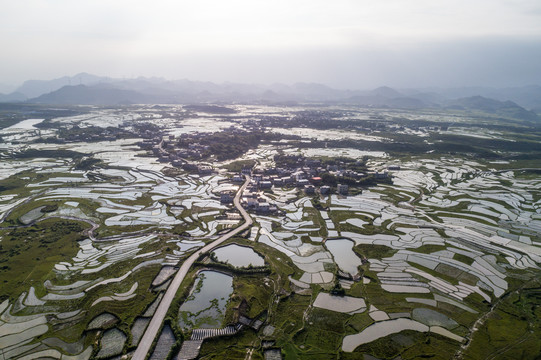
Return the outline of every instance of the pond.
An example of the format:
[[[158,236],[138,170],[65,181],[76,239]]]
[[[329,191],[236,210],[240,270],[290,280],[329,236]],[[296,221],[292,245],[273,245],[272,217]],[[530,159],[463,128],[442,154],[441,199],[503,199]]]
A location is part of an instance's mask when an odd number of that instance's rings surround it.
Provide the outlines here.
[[[226,262],[236,267],[246,267],[250,265],[255,266],[264,266],[264,259],[251,248],[250,247],[240,246],[235,244],[231,244],[217,249],[214,252],[218,261]]]
[[[326,240],[325,245],[329,251],[333,256],[335,262],[342,271],[349,273],[352,275],[358,274],[358,266],[362,264],[361,259],[356,254],[353,250],[354,242],[350,240],[344,239],[335,239],[331,240]]]
[[[198,275],[190,294],[186,301],[180,306],[179,313],[179,326],[184,329],[203,328],[222,328],[225,315],[226,307],[230,296],[233,291],[233,278],[228,275],[214,271],[201,271]]]
[[[26,120],[20,121],[20,122],[4,129],[5,130],[13,131],[14,130],[32,130],[37,128],[33,125],[36,125],[44,121],[44,119],[28,119]]]
[[[412,312],[412,318],[417,321],[429,326],[438,326],[443,327],[450,330],[455,328],[459,325],[457,322],[445,315],[436,311],[426,308],[415,308]]]
[[[313,304],[314,307],[316,307],[338,312],[347,313],[358,313],[366,311],[366,304],[364,299],[347,296],[334,296],[328,293],[320,292],[317,297]]]
[[[352,352],[360,345],[368,343],[391,334],[398,333],[404,330],[410,330],[422,332],[428,332],[429,327],[414,320],[403,318],[398,318],[400,319],[377,322],[367,327],[361,332],[357,334],[344,336],[342,346],[342,350],[346,352]]]
[[[41,210],[45,208],[45,206],[41,206],[32,210],[31,210],[25,214],[20,217],[19,220],[22,224],[27,225],[37,220],[45,214]]]

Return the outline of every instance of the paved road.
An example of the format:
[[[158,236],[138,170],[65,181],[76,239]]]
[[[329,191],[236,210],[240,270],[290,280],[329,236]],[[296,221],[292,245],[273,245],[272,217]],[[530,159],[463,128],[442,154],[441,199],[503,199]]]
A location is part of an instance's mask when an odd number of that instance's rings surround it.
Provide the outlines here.
[[[185,260],[175,276],[162,299],[143,336],[132,358],[134,360],[145,360],[148,353],[154,340],[157,336],[169,308],[176,294],[178,289],[192,265],[197,259],[201,255],[208,252],[225,241],[250,227],[253,221],[245,210],[240,204],[240,197],[250,180],[248,176],[245,182],[237,193],[234,199],[234,205],[239,210],[245,221],[243,225],[234,229],[230,232],[222,236],[213,242],[208,244]]]

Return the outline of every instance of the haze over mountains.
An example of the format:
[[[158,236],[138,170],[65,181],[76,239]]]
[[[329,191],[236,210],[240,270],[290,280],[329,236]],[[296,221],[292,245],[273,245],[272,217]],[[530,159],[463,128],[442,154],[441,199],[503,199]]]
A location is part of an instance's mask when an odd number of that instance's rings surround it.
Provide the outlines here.
[[[277,84],[270,85],[229,83],[218,84],[210,82],[183,80],[172,81],[161,78],[116,79],[81,73],[71,77],[67,76],[51,80],[28,80],[10,94],[0,94],[0,102],[22,102],[64,105],[72,104],[104,105],[154,103],[192,103],[225,102],[264,103],[271,104],[305,102],[322,102],[411,109],[437,107],[478,110],[494,113],[502,113],[526,120],[537,120],[536,112],[541,113],[541,86],[536,85],[512,88],[500,88],[470,87],[443,89],[439,88],[421,89],[393,89],[386,86],[371,90],[344,90],[334,89],[322,84],[308,83],[297,83],[293,85]]]

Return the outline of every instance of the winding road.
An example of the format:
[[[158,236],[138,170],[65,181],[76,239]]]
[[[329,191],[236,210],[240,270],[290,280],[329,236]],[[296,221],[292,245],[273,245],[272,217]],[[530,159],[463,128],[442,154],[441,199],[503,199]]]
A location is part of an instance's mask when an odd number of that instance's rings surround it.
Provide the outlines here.
[[[225,241],[238,234],[250,227],[253,222],[251,218],[245,210],[240,204],[240,198],[244,190],[250,181],[250,177],[247,176],[245,182],[237,193],[234,199],[234,205],[239,210],[245,221],[242,225],[223,235],[221,237],[205,246],[185,260],[176,274],[161,301],[148,326],[132,358],[134,360],[145,360],[154,340],[158,334],[167,312],[180,286],[192,265],[200,256],[208,252]]]

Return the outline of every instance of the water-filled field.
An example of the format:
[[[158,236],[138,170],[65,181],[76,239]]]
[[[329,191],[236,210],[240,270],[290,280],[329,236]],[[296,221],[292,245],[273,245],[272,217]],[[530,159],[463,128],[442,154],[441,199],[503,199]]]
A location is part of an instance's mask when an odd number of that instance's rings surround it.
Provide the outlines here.
[[[1,131],[0,161],[0,281],[0,346],[4,359],[40,357],[88,359],[92,356],[108,358],[134,349],[184,259],[242,221],[231,204],[220,203],[220,192],[239,188],[224,167],[237,160],[249,160],[264,168],[274,168],[276,154],[324,159],[342,157],[365,161],[369,171],[389,171],[392,181],[365,186],[347,195],[307,195],[301,188],[274,186],[260,194],[261,199],[278,207],[275,213],[251,213],[255,225],[236,242],[214,250],[217,260],[239,268],[269,266],[270,273],[243,275],[204,270],[184,290],[190,295],[173,310],[172,329],[221,328],[230,320],[259,308],[267,333],[257,329],[253,334],[297,355],[309,357],[313,348],[327,355],[333,351],[378,353],[380,343],[388,341],[417,341],[414,333],[424,334],[452,349],[476,348],[476,336],[495,328],[486,314],[498,311],[497,305],[509,298],[521,305],[524,298],[516,298],[522,283],[529,285],[541,263],[541,179],[538,172],[516,168],[514,160],[490,160],[462,154],[401,154],[378,147],[354,148],[351,141],[388,145],[398,142],[389,132],[335,129],[275,128],[272,132],[300,138],[255,146],[237,159],[225,161],[210,160],[215,170],[205,175],[175,167],[142,148],[138,137],[95,141],[59,141],[56,135],[75,124],[83,129],[115,127],[131,129],[146,120],[168,130],[163,136],[227,131],[231,126],[245,129],[269,119],[287,121],[290,112],[305,110],[266,106],[236,106],[236,115],[222,117],[199,113],[180,120],[181,105],[161,112],[145,106],[126,109],[96,109],[85,115],[47,120],[29,119]],[[440,134],[488,140],[507,136],[506,131],[456,126]],[[339,332],[317,345],[310,325],[323,318]],[[400,111],[366,109],[353,116],[364,122],[371,116],[396,117]],[[428,132],[406,127],[395,134],[427,139]],[[522,314],[510,319],[498,312],[498,316],[520,328]],[[172,347],[175,339],[164,329],[162,341]],[[529,328],[524,329],[516,343],[528,340]],[[85,168],[85,159],[93,159],[95,165]],[[234,300],[247,308],[230,308]],[[340,148],[327,147],[341,141],[347,142]],[[388,164],[399,165],[401,170],[388,170]],[[431,114],[417,114],[415,118],[429,119]],[[442,115],[445,122],[457,118]],[[484,329],[485,320],[492,326]]]

